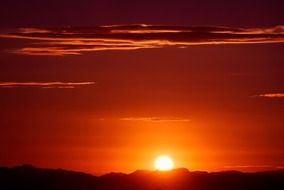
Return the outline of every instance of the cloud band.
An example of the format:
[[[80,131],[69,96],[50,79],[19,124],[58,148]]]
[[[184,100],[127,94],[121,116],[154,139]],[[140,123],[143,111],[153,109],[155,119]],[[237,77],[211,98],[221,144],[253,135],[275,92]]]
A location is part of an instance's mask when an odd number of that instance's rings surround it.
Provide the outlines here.
[[[0,88],[11,88],[28,87],[46,88],[74,88],[80,86],[92,85],[96,83],[94,82],[0,82]]]
[[[55,28],[22,28],[12,32],[0,34],[0,37],[5,38],[23,39],[33,41],[28,45],[11,51],[18,54],[36,55],[52,55],[56,56],[67,55],[78,55],[86,52],[110,50],[130,50],[146,48],[155,48],[176,47],[183,48],[194,45],[238,44],[249,44],[284,43],[284,26],[277,26],[269,28],[241,28],[197,26],[170,26],[152,25],[139,24],[135,25],[118,25],[91,27],[77,27]]]

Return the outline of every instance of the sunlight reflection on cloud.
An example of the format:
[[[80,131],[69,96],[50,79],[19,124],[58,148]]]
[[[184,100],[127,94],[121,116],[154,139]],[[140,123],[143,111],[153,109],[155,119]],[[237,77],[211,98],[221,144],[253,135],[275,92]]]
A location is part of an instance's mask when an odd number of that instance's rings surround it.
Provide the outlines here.
[[[48,55],[52,56],[75,55],[79,55],[85,52],[89,52],[111,50],[129,50],[174,47],[183,48],[194,45],[207,45],[230,44],[253,44],[280,43],[284,43],[284,26],[277,26],[269,28],[240,28],[196,26],[172,26],[146,25],[138,24],[136,25],[119,25],[90,27],[86,27],[46,28],[21,28],[13,32],[0,34],[1,38],[23,39],[32,41],[27,45],[16,49],[10,50],[10,52],[28,55]]]

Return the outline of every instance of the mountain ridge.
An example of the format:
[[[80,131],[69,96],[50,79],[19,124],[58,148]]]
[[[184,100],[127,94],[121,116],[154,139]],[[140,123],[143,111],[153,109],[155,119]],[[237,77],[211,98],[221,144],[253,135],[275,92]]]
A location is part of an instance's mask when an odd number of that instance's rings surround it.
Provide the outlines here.
[[[82,172],[65,170],[63,169],[51,169],[37,168],[31,165],[20,165],[22,166],[8,167],[0,167],[0,189],[6,190],[27,189],[31,190],[35,189],[48,190],[75,190],[79,189],[90,190],[108,190],[112,189],[123,190],[165,190],[219,190],[268,190],[284,189],[284,170],[267,171],[246,173],[237,171],[205,172],[207,171],[190,171],[185,168],[177,168],[170,171],[144,170],[137,170],[128,174],[116,172],[109,173],[99,176],[94,175]]]

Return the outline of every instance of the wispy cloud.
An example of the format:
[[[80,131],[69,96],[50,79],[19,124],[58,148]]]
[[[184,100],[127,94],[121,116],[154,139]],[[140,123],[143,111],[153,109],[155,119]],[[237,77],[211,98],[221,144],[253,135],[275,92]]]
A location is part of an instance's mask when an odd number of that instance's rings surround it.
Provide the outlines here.
[[[257,97],[272,98],[284,98],[284,93],[263,93],[265,94],[261,94],[257,95]]]
[[[242,28],[195,26],[167,26],[138,24],[136,25],[118,25],[91,27],[77,27],[55,28],[26,28],[18,29],[13,32],[0,34],[1,38],[9,38],[30,40],[31,44],[11,51],[17,53],[31,55],[52,55],[56,56],[67,55],[78,55],[86,52],[110,50],[130,50],[146,48],[155,48],[176,47],[183,48],[194,45],[238,44],[245,44],[284,43],[284,26],[277,26],[269,28]]]
[[[283,169],[284,167],[284,166],[280,165],[233,165],[229,166],[226,166],[223,168],[228,169],[244,169],[255,170],[253,169],[260,170],[264,170],[279,169]]]
[[[120,118],[120,120],[125,121],[135,121],[152,122],[189,122],[192,120],[185,118],[169,117],[127,117],[123,118]]]
[[[0,82],[0,88],[11,88],[28,87],[45,88],[73,88],[81,86],[92,85],[96,84],[94,83],[96,82]]]

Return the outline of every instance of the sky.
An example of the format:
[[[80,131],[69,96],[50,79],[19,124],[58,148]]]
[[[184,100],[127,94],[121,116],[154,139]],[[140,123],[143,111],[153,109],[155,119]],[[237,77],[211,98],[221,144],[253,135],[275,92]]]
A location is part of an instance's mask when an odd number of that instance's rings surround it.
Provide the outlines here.
[[[154,1],[106,0],[48,0],[25,0],[21,1],[3,0],[0,7],[0,87],[0,166],[12,166],[26,163],[45,168],[62,168],[100,174],[111,172],[130,172],[140,169],[154,169],[153,164],[156,157],[165,154],[171,156],[175,163],[175,167],[184,167],[190,170],[202,170],[211,171],[230,170],[253,171],[284,168],[284,22],[283,1],[267,0],[226,1],[222,0],[158,0]]]

